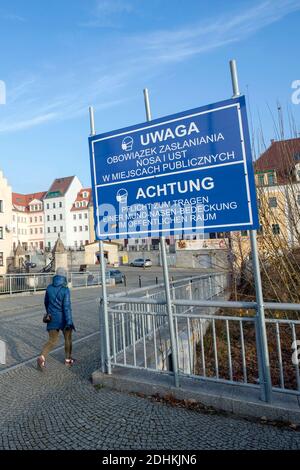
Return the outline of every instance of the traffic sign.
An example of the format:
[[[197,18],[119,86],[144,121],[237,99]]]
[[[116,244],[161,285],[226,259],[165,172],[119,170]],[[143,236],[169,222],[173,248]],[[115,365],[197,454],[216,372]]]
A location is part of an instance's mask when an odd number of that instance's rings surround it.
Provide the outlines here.
[[[89,140],[94,207],[96,239],[109,239],[137,237],[149,237],[243,230],[250,230],[259,228],[254,177],[246,110],[245,97],[235,98],[108,133],[91,136]]]

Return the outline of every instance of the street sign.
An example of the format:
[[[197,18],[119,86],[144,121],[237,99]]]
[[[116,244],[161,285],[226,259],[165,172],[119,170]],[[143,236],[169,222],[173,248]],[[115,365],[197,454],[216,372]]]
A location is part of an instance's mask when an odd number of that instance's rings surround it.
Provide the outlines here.
[[[89,139],[95,222],[96,239],[114,239],[119,238],[164,236],[255,229],[259,227],[258,220],[255,186],[245,103],[245,97],[235,98],[108,133],[93,136]]]

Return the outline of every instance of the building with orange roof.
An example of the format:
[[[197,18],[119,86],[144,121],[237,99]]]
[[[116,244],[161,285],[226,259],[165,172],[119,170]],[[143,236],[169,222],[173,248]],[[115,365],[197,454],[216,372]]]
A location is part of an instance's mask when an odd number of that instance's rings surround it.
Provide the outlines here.
[[[73,247],[76,249],[88,244],[95,240],[95,236],[93,226],[93,216],[92,192],[91,188],[83,188],[78,192],[75,200],[71,209],[72,217],[72,225]]]
[[[44,214],[44,208],[43,199],[46,193],[47,192],[40,192],[23,195],[25,194],[12,193],[13,219],[13,250],[15,250],[19,242],[25,250],[33,251],[44,250],[45,246]]]
[[[69,176],[55,179],[44,197],[45,233],[45,247],[51,251],[58,237],[60,237],[65,247],[70,248],[74,246],[73,227],[73,215],[71,210],[79,192],[82,188],[82,185],[77,176]]]

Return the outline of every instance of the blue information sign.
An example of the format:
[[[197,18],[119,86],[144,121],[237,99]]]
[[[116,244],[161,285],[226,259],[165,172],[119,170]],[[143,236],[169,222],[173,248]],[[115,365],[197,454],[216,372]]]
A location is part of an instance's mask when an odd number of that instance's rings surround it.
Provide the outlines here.
[[[96,239],[114,239],[119,238],[164,236],[254,229],[258,228],[258,219],[254,178],[245,103],[245,97],[235,98],[108,133],[93,136],[89,139],[95,222]]]

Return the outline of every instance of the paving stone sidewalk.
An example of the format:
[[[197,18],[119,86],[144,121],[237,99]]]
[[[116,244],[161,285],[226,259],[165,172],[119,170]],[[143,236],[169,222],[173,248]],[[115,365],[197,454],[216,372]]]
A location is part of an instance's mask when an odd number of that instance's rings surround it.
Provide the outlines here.
[[[241,419],[228,417],[216,414],[204,414],[183,409],[174,408],[142,398],[131,396],[106,389],[96,390],[90,382],[91,373],[99,367],[98,336],[76,345],[76,356],[80,361],[72,368],[68,369],[62,364],[63,352],[57,352],[50,358],[47,371],[43,373],[36,370],[34,363],[0,374],[0,409],[1,417],[0,440],[0,449],[171,449],[181,450],[202,449],[300,449],[300,433],[294,431],[256,423]]]

